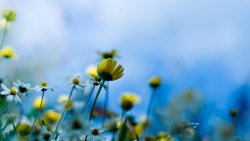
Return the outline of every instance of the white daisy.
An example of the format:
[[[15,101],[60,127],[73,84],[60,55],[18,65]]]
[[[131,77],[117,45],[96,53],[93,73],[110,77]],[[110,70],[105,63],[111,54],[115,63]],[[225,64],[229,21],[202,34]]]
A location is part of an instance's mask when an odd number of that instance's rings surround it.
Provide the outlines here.
[[[18,93],[18,89],[14,88],[8,89],[10,88],[8,88],[3,84],[1,84],[2,89],[3,87],[3,92],[2,90],[1,95],[6,95],[7,96],[7,100],[8,102],[12,102],[13,101],[17,103],[21,103],[21,99],[20,98],[17,94]]]
[[[103,128],[90,128],[92,127],[88,128],[91,129],[87,132],[86,136],[87,134],[87,140],[96,141],[106,140],[106,137],[104,135],[105,129]]]
[[[31,91],[31,85],[28,83],[24,83],[19,80],[15,81],[17,82],[13,82],[13,84],[17,89],[18,87],[19,92],[23,94],[26,94]]]
[[[54,89],[53,88],[48,86],[47,83],[48,82],[42,81],[40,85],[39,85],[34,88],[37,92],[41,91],[45,91],[49,90],[53,91]]]
[[[77,73],[73,75],[67,77],[67,79],[69,82],[69,86],[73,87],[73,85],[76,89],[80,90],[83,90],[84,86],[85,86],[83,77],[82,76],[80,73]]]
[[[0,127],[1,131],[2,129],[3,134],[7,134],[14,130],[14,129],[18,123],[20,118],[18,114],[16,113],[12,113],[10,114],[6,114],[2,115],[1,119],[2,123],[2,125]]]

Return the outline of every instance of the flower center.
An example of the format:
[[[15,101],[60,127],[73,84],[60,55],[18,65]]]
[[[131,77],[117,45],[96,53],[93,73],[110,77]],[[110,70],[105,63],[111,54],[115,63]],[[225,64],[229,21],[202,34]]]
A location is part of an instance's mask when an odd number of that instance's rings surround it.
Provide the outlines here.
[[[99,130],[95,128],[95,129],[92,130],[92,135],[93,135],[97,136],[99,134]]]
[[[10,94],[15,96],[17,93],[15,89],[11,89],[10,92]]]
[[[74,78],[72,81],[72,82],[74,85],[78,85],[80,83],[78,79]]]
[[[82,127],[81,123],[77,120],[73,121],[72,125],[73,129],[81,129]]]
[[[27,92],[27,88],[22,86],[19,86],[19,90],[22,94],[23,93]]]
[[[47,86],[47,82],[43,81],[41,82],[41,86],[46,87]]]
[[[49,140],[50,138],[50,134],[48,133],[47,133],[43,134],[44,141],[45,140]]]

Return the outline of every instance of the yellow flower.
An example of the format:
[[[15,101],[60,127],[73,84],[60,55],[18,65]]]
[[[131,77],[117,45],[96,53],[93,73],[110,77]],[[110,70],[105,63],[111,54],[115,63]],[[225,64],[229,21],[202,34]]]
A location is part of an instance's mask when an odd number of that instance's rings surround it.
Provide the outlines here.
[[[123,75],[124,70],[123,66],[119,64],[117,67],[117,61],[114,60],[110,58],[107,59],[105,59],[100,62],[97,68],[97,72],[100,78],[106,81],[113,81],[118,79],[122,77]]]
[[[34,108],[38,110],[40,109],[40,104],[41,104],[41,109],[45,109],[44,108],[46,104],[45,98],[44,100],[43,98],[42,105],[41,102],[42,98],[40,95],[38,98],[37,96],[33,103]]]
[[[67,95],[60,95],[58,99],[58,102],[61,103],[68,102],[69,96]]]
[[[56,122],[59,121],[59,120],[61,116],[61,114],[52,110],[49,110],[45,112],[45,117],[48,121],[52,122]]]
[[[4,58],[16,58],[16,56],[13,50],[10,46],[8,46],[6,47],[1,49],[0,52],[0,56]]]
[[[101,59],[113,58],[117,56],[118,53],[117,50],[112,50],[108,52],[98,52],[98,53],[101,57]]]
[[[30,134],[31,130],[32,127],[30,125],[26,123],[21,123],[19,124],[18,124],[16,128],[17,132],[21,135],[26,135]]]
[[[10,9],[3,9],[2,11],[2,15],[6,20],[12,22],[13,20],[14,22],[16,18],[16,14],[14,10]]]
[[[143,125],[139,124],[137,124],[137,126],[136,124],[132,130],[131,135],[132,140],[133,139],[136,139],[136,135],[140,137],[143,133],[144,130]]]
[[[140,98],[136,95],[132,93],[128,92],[126,94],[125,92],[122,96],[120,100],[121,106],[123,110],[127,111],[133,108],[134,104],[138,103],[140,100]]]
[[[151,87],[156,88],[160,86],[161,82],[161,78],[158,76],[154,76],[156,77],[152,77],[150,80],[150,82],[149,82]]]
[[[169,134],[165,132],[161,131],[162,132],[158,132],[156,137],[157,141],[174,141],[174,138]]]
[[[73,108],[73,106],[74,106],[72,101],[70,101],[72,100],[68,101],[69,97],[68,95],[61,95],[60,97],[59,95],[58,102],[64,104],[64,108],[63,106],[64,110],[69,110]]]
[[[93,65],[92,65],[88,67],[86,72],[88,72],[86,73],[94,79],[94,80],[99,82],[100,80],[100,79],[97,72],[97,67]]]

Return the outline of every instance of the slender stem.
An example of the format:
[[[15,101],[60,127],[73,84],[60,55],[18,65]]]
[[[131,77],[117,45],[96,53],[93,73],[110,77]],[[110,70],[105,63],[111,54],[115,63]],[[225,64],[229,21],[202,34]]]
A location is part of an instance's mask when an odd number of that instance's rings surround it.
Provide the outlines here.
[[[95,88],[95,85],[93,85],[93,86],[86,101],[86,102],[81,111],[81,113],[82,115],[84,111],[87,106],[87,105],[89,102],[91,98]]]
[[[70,100],[72,95],[75,88],[75,85],[74,85],[71,90],[70,93],[68,100],[69,103]]]
[[[34,121],[32,125],[31,132],[32,130],[33,129],[36,122],[40,114],[41,109],[44,97],[45,91],[42,91],[42,98],[40,103],[39,110]]]
[[[105,98],[104,103],[104,112],[102,120],[102,128],[104,125],[104,123],[106,119],[106,112],[108,108],[109,100],[109,82],[106,83],[107,87]]]
[[[121,119],[123,120],[126,115],[126,111],[124,110],[122,110],[121,115]]]
[[[6,21],[5,27],[3,31],[3,33],[1,37],[0,50],[3,46],[4,41],[7,31],[7,29],[8,21]]]
[[[56,126],[54,133],[56,133],[56,131],[57,131],[62,120],[65,114],[65,110],[62,114],[58,123]]]
[[[100,83],[100,85],[96,96],[94,100],[94,102],[92,106],[89,118],[89,123],[91,120],[94,109],[96,103],[99,95],[103,86],[105,82],[105,80],[102,80]]]
[[[8,124],[8,122],[6,122],[4,127],[1,129],[0,134],[2,134],[2,131],[3,133],[6,128]]]
[[[54,134],[56,133],[63,118],[65,114],[65,110],[64,110],[60,118],[58,123],[57,124],[55,129]],[[70,101],[72,95],[75,88],[75,84],[71,89],[67,103],[67,105]]]
[[[148,118],[150,116],[150,112],[154,99],[155,95],[154,97],[156,90],[157,89],[153,89],[153,91],[150,97],[150,99],[147,109],[147,114],[146,112]]]

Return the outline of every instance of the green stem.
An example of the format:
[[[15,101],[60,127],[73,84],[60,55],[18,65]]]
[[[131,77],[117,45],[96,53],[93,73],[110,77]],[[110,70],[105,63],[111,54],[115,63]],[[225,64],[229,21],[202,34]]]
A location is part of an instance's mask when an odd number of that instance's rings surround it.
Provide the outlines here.
[[[68,100],[69,103],[70,100],[72,95],[75,88],[75,85],[74,85],[71,90],[70,93]]]
[[[86,102],[81,111],[81,113],[82,115],[84,111],[87,106],[87,105],[89,102],[91,98],[95,88],[95,86],[94,84],[87,99]]]
[[[8,124],[8,122],[6,122],[4,127],[1,129],[0,134],[2,134],[7,126]]]
[[[124,110],[122,110],[121,115],[121,120],[123,120],[126,115],[126,111]]]
[[[96,96],[94,100],[94,102],[92,106],[89,118],[89,123],[91,120],[94,109],[96,103],[99,95],[103,86],[105,82],[105,80],[102,80],[100,83],[100,85]]]
[[[40,103],[39,110],[34,121],[32,125],[31,130],[32,132],[32,128],[33,129],[36,122],[40,114],[41,109],[44,97],[45,91],[42,91],[42,98]]]
[[[65,110],[62,114],[58,123],[56,126],[54,133],[56,133],[63,118],[65,114]]]
[[[64,110],[60,118],[58,123],[57,124],[55,129],[54,134],[56,133],[63,118],[65,114],[65,112]],[[72,95],[75,88],[75,84],[71,89],[70,94],[68,99],[67,104],[69,103]]]
[[[109,82],[106,83],[107,87],[105,98],[104,103],[104,112],[102,120],[102,128],[104,125],[104,123],[106,119],[106,112],[108,108],[109,100]]]
[[[150,115],[150,111],[154,100],[155,95],[155,91],[157,90],[153,89],[153,91],[150,97],[150,99],[147,109],[147,114],[146,112],[148,119]]]
[[[5,27],[3,31],[3,33],[1,37],[1,39],[0,50],[3,46],[4,40],[7,32],[7,28],[8,22],[6,20],[6,24]]]

